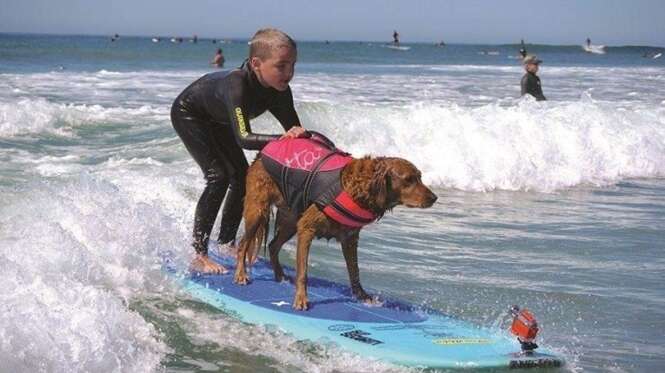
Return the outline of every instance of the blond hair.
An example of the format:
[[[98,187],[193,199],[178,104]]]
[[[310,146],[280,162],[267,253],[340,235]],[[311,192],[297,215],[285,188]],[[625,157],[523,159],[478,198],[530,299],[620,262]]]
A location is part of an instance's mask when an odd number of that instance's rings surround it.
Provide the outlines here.
[[[274,28],[265,28],[257,31],[249,42],[250,46],[249,51],[249,58],[257,57],[263,60],[270,58],[272,51],[282,47],[293,48],[293,50],[297,50],[295,41],[288,35],[282,31]]]

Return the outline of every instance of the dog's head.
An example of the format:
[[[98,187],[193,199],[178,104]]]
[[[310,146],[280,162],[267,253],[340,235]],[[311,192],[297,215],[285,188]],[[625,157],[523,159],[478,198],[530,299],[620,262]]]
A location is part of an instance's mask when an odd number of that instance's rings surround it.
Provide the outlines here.
[[[421,172],[410,162],[404,159],[398,158],[379,158],[375,160],[378,162],[370,186],[370,193],[375,199],[377,205],[386,210],[390,209],[398,205],[417,208],[427,208],[432,206],[438,197],[426,186],[422,183],[421,176]]]

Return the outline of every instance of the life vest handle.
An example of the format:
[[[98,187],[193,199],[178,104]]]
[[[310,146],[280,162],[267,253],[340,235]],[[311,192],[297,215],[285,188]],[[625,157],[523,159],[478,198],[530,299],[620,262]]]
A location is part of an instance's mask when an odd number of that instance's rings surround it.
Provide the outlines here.
[[[305,138],[308,138],[321,144],[331,150],[337,150],[335,145],[332,141],[322,134],[316,131],[311,130],[307,130],[306,133]]]

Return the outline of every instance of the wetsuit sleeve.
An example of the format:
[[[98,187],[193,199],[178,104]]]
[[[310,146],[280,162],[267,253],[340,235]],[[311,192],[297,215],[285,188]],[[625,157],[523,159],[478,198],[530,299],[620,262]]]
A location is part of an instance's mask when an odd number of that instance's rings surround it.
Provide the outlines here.
[[[286,131],[295,126],[301,126],[298,116],[295,110],[292,93],[290,89],[280,94],[277,101],[269,110],[281,124],[285,131]]]
[[[528,93],[528,74],[526,74],[522,77],[521,82],[521,96],[523,96]]]
[[[231,73],[225,81],[225,84],[221,84],[221,92],[218,93],[228,112],[230,123],[237,141],[241,148],[249,150],[260,150],[270,141],[278,139],[281,135],[271,135],[252,133],[249,121],[249,116],[244,104],[245,86],[242,75]]]

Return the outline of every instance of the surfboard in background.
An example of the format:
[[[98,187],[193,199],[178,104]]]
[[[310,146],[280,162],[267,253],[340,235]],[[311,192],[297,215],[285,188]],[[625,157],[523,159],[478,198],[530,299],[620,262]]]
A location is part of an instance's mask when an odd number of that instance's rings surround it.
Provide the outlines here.
[[[584,50],[589,53],[598,54],[604,54],[606,53],[604,45],[596,45],[590,44],[592,45],[582,45],[583,50]]]
[[[401,301],[381,297],[381,305],[367,305],[353,299],[349,286],[313,277],[308,278],[309,310],[296,312],[291,305],[295,292],[295,286],[289,282],[275,282],[270,264],[261,259],[250,269],[251,283],[243,287],[233,283],[235,259],[210,252],[210,258],[228,268],[230,272],[220,275],[204,275],[178,271],[171,260],[169,253],[163,254],[165,272],[176,276],[186,292],[196,298],[248,323],[259,325],[274,325],[299,339],[325,343],[332,343],[362,356],[405,366],[429,368],[508,368],[557,367],[563,365],[563,358],[544,348],[528,353],[522,352],[519,342],[504,331],[480,327],[433,310],[423,308]],[[286,275],[295,278],[295,273],[292,268],[284,267]]]
[[[384,47],[395,50],[406,51],[411,49],[411,47],[410,46],[406,46],[390,44],[385,44]]]

